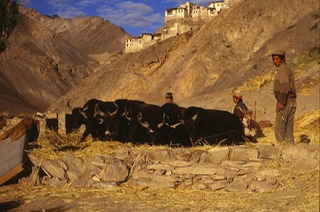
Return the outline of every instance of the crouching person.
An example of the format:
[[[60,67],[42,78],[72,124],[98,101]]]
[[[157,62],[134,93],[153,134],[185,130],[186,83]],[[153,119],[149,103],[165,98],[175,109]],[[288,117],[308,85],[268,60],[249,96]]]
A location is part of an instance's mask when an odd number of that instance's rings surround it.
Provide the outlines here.
[[[233,94],[233,102],[236,104],[233,110],[233,113],[238,116],[242,123],[243,123],[245,136],[246,136],[251,140],[255,133],[251,130],[251,124],[252,111],[248,109],[248,108],[243,101],[242,95],[239,91],[235,91]]]

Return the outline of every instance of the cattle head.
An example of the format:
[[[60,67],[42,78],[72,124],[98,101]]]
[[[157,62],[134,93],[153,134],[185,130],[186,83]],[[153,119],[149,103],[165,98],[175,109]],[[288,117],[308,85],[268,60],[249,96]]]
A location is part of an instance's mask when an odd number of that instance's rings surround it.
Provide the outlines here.
[[[196,123],[198,119],[199,113],[198,111],[187,111],[187,113],[184,113],[182,117],[182,119],[180,119],[180,123],[183,124],[188,134],[189,134],[192,146],[194,146],[196,142],[200,139],[201,135],[200,137],[199,133],[196,129]]]
[[[74,130],[76,130],[80,128],[80,126],[86,123],[86,116],[84,116],[83,111],[82,113],[79,107],[73,109],[71,114],[66,114],[66,131],[67,133],[71,133]]]
[[[147,130],[149,136],[152,144],[164,144],[164,140],[167,140],[163,138],[163,137],[167,134],[162,131],[166,130],[165,119],[165,115],[164,113],[161,120],[154,119],[146,120],[144,119],[142,114],[140,112],[138,115],[138,123]]]

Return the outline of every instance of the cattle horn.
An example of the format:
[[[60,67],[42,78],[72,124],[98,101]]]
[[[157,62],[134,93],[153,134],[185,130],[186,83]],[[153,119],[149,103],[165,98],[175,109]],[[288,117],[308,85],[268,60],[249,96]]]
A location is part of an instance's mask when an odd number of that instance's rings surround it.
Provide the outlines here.
[[[70,98],[67,102],[67,104],[68,108],[72,111],[73,108],[72,107],[70,104],[71,99]]]
[[[100,110],[98,104],[95,104],[94,113],[94,117],[95,117],[99,116],[97,115],[104,116],[104,112]]]
[[[83,111],[87,111],[89,107],[88,106],[87,102],[82,106],[84,107],[81,107],[82,112]]]
[[[79,108],[79,112],[86,120],[87,118],[87,117],[86,113]]]
[[[143,122],[141,121],[143,117],[141,113],[139,111],[138,118],[138,123],[142,126],[148,129],[149,127],[149,123],[145,122]]]
[[[113,102],[116,108],[116,110],[114,112],[110,113],[108,109],[107,111],[110,116],[113,116],[117,114],[118,110],[118,105],[114,102]]]
[[[170,127],[175,129],[176,127],[184,123],[181,122],[179,122],[173,125],[170,125]]]
[[[198,116],[198,111],[192,118],[193,121],[197,121],[196,120]]]
[[[166,114],[164,112],[163,117],[163,121],[162,122],[158,124],[158,128],[161,128],[165,123],[165,118]]]
[[[128,109],[125,107],[124,108],[124,113],[123,111],[122,116],[125,116],[127,112],[130,112],[126,110]]]
[[[128,121],[131,121],[131,117],[128,116],[128,113],[130,112],[126,112],[125,117]]]

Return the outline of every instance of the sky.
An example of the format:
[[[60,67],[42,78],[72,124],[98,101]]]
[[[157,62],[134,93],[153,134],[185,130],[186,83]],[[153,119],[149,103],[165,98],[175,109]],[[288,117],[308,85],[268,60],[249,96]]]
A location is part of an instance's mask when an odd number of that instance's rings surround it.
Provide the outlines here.
[[[164,15],[166,9],[173,8],[185,3],[188,0],[112,0],[20,0],[19,2],[27,8],[33,8],[43,15],[57,15],[62,18],[68,18],[90,16],[98,16],[109,21],[113,24],[123,28],[128,34],[135,36],[139,36],[143,33],[154,33],[159,28],[164,25]],[[193,0],[192,3],[205,6],[208,6],[212,0]]]

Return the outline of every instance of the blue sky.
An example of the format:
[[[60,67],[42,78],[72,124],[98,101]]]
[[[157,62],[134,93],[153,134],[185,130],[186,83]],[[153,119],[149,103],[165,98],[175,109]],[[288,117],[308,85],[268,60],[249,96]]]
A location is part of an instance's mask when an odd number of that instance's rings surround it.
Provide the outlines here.
[[[181,4],[187,2],[187,0],[20,0],[19,2],[28,8],[32,8],[44,15],[52,15],[56,14],[63,18],[70,18],[78,16],[98,16],[114,24],[123,28],[128,33],[134,36],[138,36],[142,33],[153,33],[164,24],[164,19],[165,9],[176,7]],[[194,0],[190,2],[208,7],[211,0]]]

